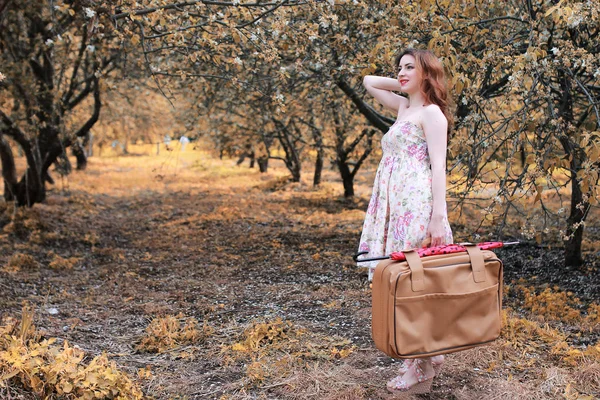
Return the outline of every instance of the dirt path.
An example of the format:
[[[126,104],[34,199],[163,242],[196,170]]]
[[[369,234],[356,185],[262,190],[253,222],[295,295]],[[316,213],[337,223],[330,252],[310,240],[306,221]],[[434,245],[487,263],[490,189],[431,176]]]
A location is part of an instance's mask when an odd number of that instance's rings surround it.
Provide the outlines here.
[[[386,399],[385,381],[394,375],[397,364],[374,349],[370,336],[370,291],[365,272],[354,267],[350,258],[360,232],[365,199],[348,203],[326,192],[291,186],[285,190],[271,191],[277,179],[266,180],[251,174],[252,183],[211,186],[213,177],[181,177],[182,185],[164,190],[153,188],[110,195],[99,193],[90,194],[75,187],[68,192],[53,194],[47,203],[25,214],[22,229],[3,236],[3,250],[14,244],[16,251],[33,255],[40,265],[1,275],[0,312],[15,315],[24,299],[33,303],[38,311],[37,325],[46,331],[46,335],[78,345],[92,355],[106,352],[140,382],[146,394],[157,399],[193,398],[204,399]],[[434,384],[434,391],[422,399],[561,398],[562,391],[553,393],[554,386],[543,387],[549,373],[545,369],[536,374],[501,356],[513,354],[504,340],[491,346],[448,357],[447,367]],[[137,349],[151,320],[170,315],[182,321],[197,319],[200,335],[195,341],[158,354]],[[70,262],[70,267],[49,267],[57,255]],[[548,365],[564,377],[571,373],[563,364]],[[541,360],[532,361],[531,368],[539,367]]]

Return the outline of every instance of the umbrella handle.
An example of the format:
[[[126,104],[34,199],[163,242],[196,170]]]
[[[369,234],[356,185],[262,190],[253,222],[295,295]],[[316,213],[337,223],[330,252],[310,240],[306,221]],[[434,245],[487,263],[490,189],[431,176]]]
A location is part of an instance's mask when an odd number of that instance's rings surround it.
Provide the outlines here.
[[[355,262],[359,262],[358,257],[365,254],[368,254],[368,251],[363,251],[359,252],[352,256],[352,257]]]
[[[361,255],[368,254],[368,251],[363,251],[358,253],[353,256],[353,260],[358,263],[363,262],[375,261],[386,260],[391,258],[388,254],[388,256],[375,257],[371,258],[360,259],[359,261],[358,257]]]

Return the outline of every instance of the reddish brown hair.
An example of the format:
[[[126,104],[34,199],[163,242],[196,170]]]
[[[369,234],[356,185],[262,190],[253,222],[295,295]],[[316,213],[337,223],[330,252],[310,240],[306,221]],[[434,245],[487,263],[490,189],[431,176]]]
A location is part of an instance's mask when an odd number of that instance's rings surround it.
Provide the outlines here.
[[[405,55],[411,55],[416,59],[417,67],[422,79],[421,86],[421,91],[425,99],[425,104],[436,104],[441,110],[448,121],[448,132],[450,132],[454,119],[450,107],[450,102],[448,96],[448,92],[444,69],[442,64],[438,58],[431,51],[427,50],[413,49],[409,48],[404,50],[399,53],[395,60],[397,72],[399,72],[399,66],[401,58]]]

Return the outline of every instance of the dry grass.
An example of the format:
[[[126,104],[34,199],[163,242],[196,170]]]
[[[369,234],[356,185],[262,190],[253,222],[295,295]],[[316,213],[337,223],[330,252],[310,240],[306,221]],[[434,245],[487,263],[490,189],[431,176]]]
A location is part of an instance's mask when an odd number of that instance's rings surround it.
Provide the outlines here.
[[[494,378],[487,378],[477,377],[471,381],[469,385],[455,391],[454,395],[460,400],[478,400],[482,399],[489,400],[504,400],[508,399],[515,400],[541,400],[559,398],[560,397],[541,391],[538,387],[512,379]]]
[[[0,395],[3,389],[7,390],[4,394],[11,393],[6,389],[19,390],[25,394],[31,394],[42,398],[81,399],[85,400],[100,399],[142,399],[143,395],[138,386],[110,360],[104,354],[85,361],[86,353],[79,348],[70,346],[67,341],[59,345],[56,339],[43,340],[33,324],[34,314],[28,306],[24,306],[20,321],[10,320],[0,327]]]
[[[349,257],[359,236],[374,169],[364,170],[357,178],[357,200],[344,201],[336,171],[325,170],[325,184],[313,190],[308,172],[300,183],[289,184],[284,167],[275,162],[267,175],[188,147],[187,152],[161,152],[160,156],[92,157],[87,170],[57,181],[46,202],[29,210],[16,210],[4,204],[0,218],[1,312],[15,315],[26,298],[39,310],[38,324],[48,337],[56,337],[78,345],[91,357],[107,352],[107,360],[116,361],[143,388],[145,395],[160,399],[386,399],[385,381],[395,375],[398,364],[376,351],[370,339],[370,290],[363,272],[355,267]],[[578,307],[575,297],[562,291],[533,288],[522,282],[508,293],[518,307],[506,313],[504,336],[492,345],[450,355],[432,393],[422,399],[588,399],[600,392],[597,343],[586,348],[573,343],[573,334],[583,339],[597,331],[600,306]],[[152,150],[131,148],[132,152],[152,154]],[[58,314],[46,314],[48,308],[57,308]]]
[[[600,393],[600,362],[588,362],[583,365],[571,374],[574,379],[574,382],[580,387],[582,392],[592,394],[596,394]]]
[[[23,269],[30,270],[34,270],[38,268],[39,264],[32,255],[25,254],[18,252],[13,253],[8,262],[1,270],[8,273],[16,273]]]
[[[197,344],[202,342],[215,331],[205,323],[201,328],[195,318],[184,318],[181,314],[177,316],[170,315],[154,318],[149,324],[140,342],[136,347],[137,350],[147,352],[162,353],[169,350],[175,349],[181,346]]]

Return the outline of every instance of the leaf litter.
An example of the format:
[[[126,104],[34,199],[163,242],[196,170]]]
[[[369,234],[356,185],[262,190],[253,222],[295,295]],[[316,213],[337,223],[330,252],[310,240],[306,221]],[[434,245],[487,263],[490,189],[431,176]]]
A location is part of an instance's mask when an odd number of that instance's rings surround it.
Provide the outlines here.
[[[320,189],[312,189],[307,183],[287,184],[284,169],[275,167],[266,176],[205,157],[204,168],[181,168],[156,180],[139,161],[91,159],[89,169],[93,171],[121,163],[128,168],[113,168],[105,174],[75,174],[66,189],[54,188],[45,204],[16,212],[4,204],[0,241],[1,286],[0,309],[4,320],[18,316],[23,300],[33,305],[40,338],[54,338],[58,344],[76,344],[87,357],[103,356],[120,366],[142,390],[145,397],[158,399],[193,398],[236,399],[267,398],[290,399],[370,399],[386,397],[385,381],[394,375],[398,363],[375,350],[370,337],[370,289],[365,270],[356,267],[351,260],[360,232],[369,187],[361,188],[357,200],[342,199],[332,171]],[[598,255],[588,254],[588,270],[561,269],[560,251],[524,246],[500,253],[506,264],[506,293],[505,334],[492,345],[448,356],[444,370],[427,399],[501,398],[510,388],[513,398],[592,398],[599,392],[600,360],[598,317]],[[24,386],[0,387],[0,393],[29,394]],[[126,175],[141,186],[125,188]],[[219,164],[218,179],[211,178],[211,166]],[[54,308],[61,311],[55,315],[42,312]]]

